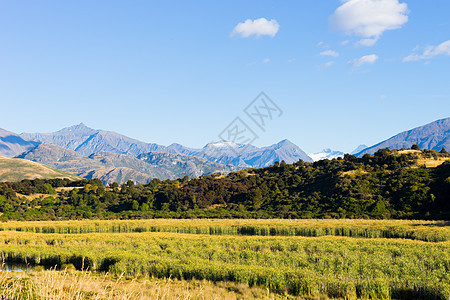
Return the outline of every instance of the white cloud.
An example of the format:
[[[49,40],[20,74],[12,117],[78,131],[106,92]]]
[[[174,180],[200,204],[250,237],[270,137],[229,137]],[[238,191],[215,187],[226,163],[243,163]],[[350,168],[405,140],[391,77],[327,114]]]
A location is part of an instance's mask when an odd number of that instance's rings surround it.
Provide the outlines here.
[[[345,40],[340,43],[343,47],[344,46],[347,45],[350,41],[349,40]]]
[[[426,59],[430,59],[436,56],[441,55],[446,55],[450,56],[450,40],[444,42],[437,46],[427,46],[422,54],[412,54],[408,56],[403,59],[404,62],[412,61],[416,61]],[[418,50],[417,46],[413,51],[417,51]]]
[[[292,63],[297,60],[294,58],[292,58],[288,60],[288,63]]]
[[[263,64],[269,63],[271,60],[268,58],[267,58],[263,60]]]
[[[363,38],[357,44],[364,46],[370,46],[374,45],[385,31],[401,28],[408,20],[408,8],[406,3],[401,3],[397,0],[343,0],[344,2],[334,13],[330,18],[330,23],[335,29],[340,30],[349,35],[354,35]]]
[[[325,50],[327,51],[322,51],[319,55],[323,56],[327,56],[338,57],[339,55],[339,53],[335,51],[331,50]]]
[[[237,24],[233,30],[230,35],[233,36],[249,37],[253,35],[257,37],[263,36],[265,35],[273,37],[277,34],[280,26],[275,19],[270,20],[270,21],[264,18],[260,18],[254,20],[248,19],[244,22]]]
[[[359,67],[365,64],[373,64],[378,60],[378,56],[374,54],[372,54],[370,55],[362,56],[362,57],[349,62],[349,64],[350,64],[355,67]]]

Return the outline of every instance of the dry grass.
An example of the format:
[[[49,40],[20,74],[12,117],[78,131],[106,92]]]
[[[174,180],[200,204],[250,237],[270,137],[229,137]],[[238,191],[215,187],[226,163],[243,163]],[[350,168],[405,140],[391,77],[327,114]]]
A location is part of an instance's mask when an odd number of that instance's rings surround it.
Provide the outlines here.
[[[266,290],[258,288],[250,288],[242,284],[223,282],[215,284],[210,282],[197,280],[183,281],[168,279],[156,279],[148,278],[128,280],[121,278],[114,280],[110,279],[107,275],[101,276],[97,274],[85,271],[61,271],[50,270],[35,272],[0,272],[0,296],[16,299],[96,299],[211,299],[281,299],[282,296],[270,293]]]
[[[421,154],[420,153],[422,152],[419,150],[413,150],[409,149],[407,150],[400,150],[398,151],[398,155],[404,154],[415,153]]]
[[[19,159],[11,158],[0,157],[0,181],[19,181],[25,179],[48,178],[68,178],[72,180],[76,180],[81,179],[81,177],[68,173],[53,169],[47,166],[34,162],[23,159]]]
[[[84,186],[80,186],[78,187],[60,187],[54,188],[57,192],[64,191],[70,191],[76,188],[78,189],[82,189],[83,187]]]
[[[43,199],[50,196],[55,197],[56,195],[47,194],[35,193],[37,194],[26,195],[18,193],[17,192],[17,196],[21,198],[25,198],[26,200],[31,201],[35,199]]]
[[[432,158],[420,158],[418,159],[416,165],[412,167],[414,168],[418,168],[421,167],[425,165],[428,168],[434,168],[439,166],[442,164],[446,161],[450,160],[450,158],[441,157],[436,159]]]
[[[397,155],[410,154],[414,154],[414,156],[413,156],[416,160],[415,164],[410,168],[419,168],[425,166],[428,168],[434,168],[439,166],[446,161],[450,160],[450,157],[435,157],[437,158],[430,157],[426,157],[422,151],[418,150],[404,150],[396,151],[394,150]]]
[[[351,170],[346,172],[342,172],[341,177],[348,176],[353,177],[357,175],[361,175],[366,174],[369,172],[359,169],[357,170]]]

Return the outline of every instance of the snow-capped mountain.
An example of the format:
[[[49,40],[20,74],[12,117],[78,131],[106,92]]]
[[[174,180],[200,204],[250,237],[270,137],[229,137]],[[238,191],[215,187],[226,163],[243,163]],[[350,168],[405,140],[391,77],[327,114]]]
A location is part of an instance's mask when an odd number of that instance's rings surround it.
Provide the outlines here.
[[[162,153],[181,154],[198,157],[212,162],[227,165],[232,165],[240,168],[257,167],[257,168],[271,165],[277,161],[283,160],[287,163],[292,163],[301,159],[308,162],[312,162],[312,159],[305,154],[299,147],[287,140],[285,140],[273,145],[259,148],[252,145],[240,144],[229,141],[225,141],[213,142],[200,149],[189,148],[179,144],[173,144],[167,147],[153,143],[148,143],[141,141],[110,131],[92,129],[81,123],[81,124],[68,127],[53,133],[22,133],[21,136],[24,140],[32,141],[38,144],[43,143],[57,145],[64,148],[76,151],[77,153],[87,156],[103,151],[114,153],[130,155],[136,157],[142,154],[158,152]]]
[[[178,144],[172,144],[167,148],[171,150],[183,154],[200,157],[205,159],[211,161],[227,165],[232,165],[243,168],[254,167],[259,168],[271,165],[276,161],[280,161],[284,160],[287,163],[291,163],[296,162],[301,159],[307,162],[312,162],[313,160],[297,146],[288,140],[284,140],[274,145],[259,148],[252,145],[240,144],[228,141],[223,141],[210,143],[200,149],[189,148]]]
[[[312,158],[314,161],[318,161],[323,159],[327,159],[331,160],[331,159],[340,157],[344,157],[345,153],[341,151],[333,150],[329,148],[325,149],[323,149],[322,152],[314,153],[309,153],[308,156]],[[363,144],[362,144],[357,147],[357,148],[353,150],[350,154],[354,155],[362,151],[367,148],[367,146]]]
[[[327,149],[323,149],[322,152],[314,153],[309,153],[308,156],[312,158],[314,161],[318,161],[324,159],[328,159],[330,160],[334,158],[342,157],[344,156],[344,152],[332,150],[328,148]]]

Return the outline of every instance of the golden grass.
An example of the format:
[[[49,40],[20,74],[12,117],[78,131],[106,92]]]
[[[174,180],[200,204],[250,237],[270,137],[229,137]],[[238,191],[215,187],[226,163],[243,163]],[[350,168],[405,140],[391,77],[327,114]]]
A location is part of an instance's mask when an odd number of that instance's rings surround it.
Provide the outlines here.
[[[348,176],[353,177],[357,175],[367,174],[369,172],[359,169],[357,170],[352,170],[344,172],[343,171],[341,175],[342,177],[344,176]]]
[[[23,198],[24,198],[29,201],[33,201],[32,200],[41,198],[42,199],[48,197],[55,197],[58,195],[47,194],[35,193],[37,194],[26,195],[18,193],[16,193],[18,197]]]
[[[422,152],[419,150],[413,150],[409,149],[407,150],[400,150],[397,152],[398,154],[399,155],[412,153],[416,153],[420,154]]]
[[[400,298],[404,299],[417,298],[450,299],[450,227],[447,221],[357,220],[190,220],[156,219],[152,220],[138,220],[11,222],[0,224],[0,252],[6,263],[63,268],[68,265],[81,270],[88,268],[94,272],[84,275],[81,271],[72,274],[36,272],[31,274],[49,274],[60,279],[54,285],[43,275],[27,275],[30,279],[21,279],[11,286],[29,285],[36,290],[46,290],[35,286],[47,285],[58,297],[66,300],[64,292],[80,295],[77,299],[253,299],[299,296],[304,297],[357,298]],[[385,239],[386,233],[397,233]],[[243,233],[235,228],[247,229]],[[119,278],[117,285],[112,278]],[[162,280],[150,279],[149,275]],[[276,294],[267,294],[267,289]],[[113,284],[115,292],[111,294]]]
[[[309,237],[332,236],[345,236],[355,238],[379,238],[420,240],[430,242],[450,241],[450,223],[445,221],[375,220],[347,219],[305,219],[299,220],[261,219],[257,220],[241,219],[148,219],[144,220],[78,220],[56,221],[11,221],[0,224],[0,231],[19,231],[37,233],[54,234],[111,233],[135,233],[154,232],[181,233],[199,235],[213,235],[222,236],[226,235],[237,236],[302,236]]]
[[[450,160],[450,158],[440,157],[442,158],[433,159],[435,158],[420,158],[418,159],[416,165],[412,167],[414,168],[418,168],[421,167],[425,165],[428,168],[434,168],[439,166],[445,162]]]
[[[128,280],[121,277],[114,280],[105,275],[101,275],[86,271],[65,271],[48,270],[35,272],[0,272],[0,296],[8,297],[14,299],[59,299],[63,300],[76,299],[180,299],[227,299],[231,300],[238,299],[281,299],[282,296],[271,293],[266,289],[256,288],[250,288],[245,285],[228,282],[220,282],[216,284],[208,281],[190,280],[183,280],[143,278]]]
[[[450,157],[435,157],[437,158],[429,157],[424,157],[424,154],[419,150],[413,150],[407,149],[409,150],[403,150],[395,151],[393,152],[397,155],[408,154],[415,153],[414,158],[416,159],[416,163],[410,168],[419,168],[425,166],[428,168],[434,168],[439,166],[445,162],[450,160]]]

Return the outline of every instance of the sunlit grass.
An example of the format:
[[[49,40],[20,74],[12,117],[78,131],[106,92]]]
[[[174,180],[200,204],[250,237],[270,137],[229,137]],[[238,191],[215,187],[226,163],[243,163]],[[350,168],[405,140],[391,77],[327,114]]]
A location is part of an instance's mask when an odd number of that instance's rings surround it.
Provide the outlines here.
[[[36,221],[0,223],[0,230],[26,231],[40,233],[90,233],[97,232],[101,233],[130,232],[165,232],[218,235],[250,235],[273,236],[304,236],[315,237],[328,235],[370,238],[401,238],[436,242],[450,240],[450,223],[445,221],[399,220],[356,220],[350,219],[344,220],[340,219],[280,220],[273,219],[265,220],[233,219],[196,219],[192,220],[174,219],[151,219],[149,220],[86,220],[78,221],[74,220],[66,221]]]
[[[21,263],[51,267],[72,266],[79,270],[87,269],[101,274],[105,272],[116,279],[122,276],[127,280],[149,278],[169,278],[180,281],[205,280],[217,284],[229,284],[270,291],[278,295],[299,295],[303,297],[358,298],[399,298],[450,299],[450,242],[447,237],[449,228],[444,222],[418,221],[333,220],[146,220],[142,221],[79,221],[57,222],[12,222],[2,224],[4,231],[0,233],[0,251],[6,263]],[[77,234],[57,233],[39,233],[35,232],[73,232]],[[383,237],[390,231],[394,232],[389,238]],[[329,231],[332,235],[324,235]]]
[[[105,275],[100,275],[87,271],[65,271],[50,270],[35,272],[0,272],[0,296],[7,297],[11,299],[86,299],[170,299],[184,300],[193,299],[268,299],[281,299],[281,295],[273,294],[266,289],[256,288],[250,288],[244,285],[227,282],[214,284],[208,281],[167,279],[144,278],[127,280],[123,278],[112,279]]]

